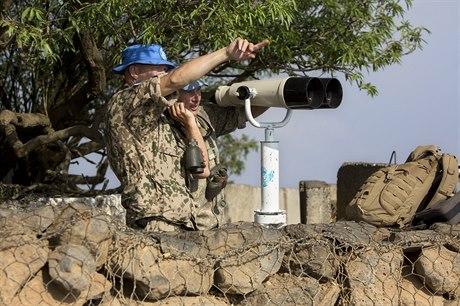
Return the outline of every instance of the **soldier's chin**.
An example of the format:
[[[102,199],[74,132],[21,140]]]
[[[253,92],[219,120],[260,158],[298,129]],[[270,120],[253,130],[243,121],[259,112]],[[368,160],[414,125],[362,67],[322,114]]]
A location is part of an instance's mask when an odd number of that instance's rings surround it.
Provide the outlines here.
[[[198,106],[188,109],[195,115],[199,114],[198,113]]]

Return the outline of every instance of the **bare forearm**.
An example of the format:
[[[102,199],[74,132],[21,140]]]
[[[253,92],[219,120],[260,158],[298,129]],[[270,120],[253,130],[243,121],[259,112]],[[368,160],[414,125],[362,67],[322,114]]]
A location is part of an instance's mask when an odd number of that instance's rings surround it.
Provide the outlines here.
[[[174,70],[166,77],[162,78],[161,85],[162,94],[167,95],[200,78],[217,66],[222,63],[229,60],[229,58],[226,52],[226,48],[222,48],[222,49],[200,57],[190,60]]]
[[[160,81],[161,91],[164,96],[168,95],[188,84],[202,77],[215,67],[224,62],[230,60],[240,61],[256,58],[255,52],[269,44],[269,41],[266,39],[259,43],[254,44],[244,39],[239,38],[236,39],[226,47],[191,60],[182,65],[174,70]]]

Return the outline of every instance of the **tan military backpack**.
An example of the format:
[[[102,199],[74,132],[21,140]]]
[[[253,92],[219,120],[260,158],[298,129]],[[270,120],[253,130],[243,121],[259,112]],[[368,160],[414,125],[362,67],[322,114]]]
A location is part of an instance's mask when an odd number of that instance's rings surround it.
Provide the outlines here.
[[[396,226],[403,227],[409,223],[417,211],[430,206],[439,201],[452,196],[458,179],[458,162],[456,156],[449,154],[439,154],[440,148],[429,144],[428,146],[418,146],[409,156],[404,164],[389,165],[373,173],[365,182],[346,208],[346,215],[349,220],[362,221],[378,226]]]

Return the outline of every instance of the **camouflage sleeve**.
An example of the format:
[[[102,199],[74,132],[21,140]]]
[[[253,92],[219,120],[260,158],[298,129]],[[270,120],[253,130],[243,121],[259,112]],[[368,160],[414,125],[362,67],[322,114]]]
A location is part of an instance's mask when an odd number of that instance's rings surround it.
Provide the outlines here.
[[[141,83],[137,86],[133,87],[134,92],[135,90],[135,96],[133,100],[132,98],[131,104],[134,109],[140,107],[144,108],[146,107],[151,109],[160,108],[159,112],[162,113],[165,107],[173,105],[177,100],[177,92],[171,95],[164,97],[161,92],[160,83],[160,79],[167,74],[165,72],[157,77],[153,77]]]
[[[123,111],[125,120],[132,132],[140,137],[144,137],[147,138],[141,141],[147,141],[151,134],[156,128],[158,120],[167,107],[174,104],[177,100],[176,93],[164,98],[161,94],[160,83],[160,77],[154,77],[141,83],[140,85],[131,87],[125,97],[122,97],[123,101]]]
[[[237,129],[241,129],[246,127],[246,117],[244,107],[222,107],[218,105],[214,104],[203,105],[203,110],[207,113],[210,123],[214,127],[217,137],[227,134],[231,133]]]
[[[105,121],[105,135],[106,139],[112,166],[118,177],[128,177],[127,169],[132,165],[122,164],[126,161],[122,158],[127,154],[126,148],[131,143],[137,142],[144,143],[149,143],[154,139],[156,130],[160,116],[166,107],[176,102],[175,96],[165,97],[161,96],[160,79],[163,75],[161,75],[145,81],[136,86],[129,86],[118,92],[112,97],[107,106],[107,111]]]

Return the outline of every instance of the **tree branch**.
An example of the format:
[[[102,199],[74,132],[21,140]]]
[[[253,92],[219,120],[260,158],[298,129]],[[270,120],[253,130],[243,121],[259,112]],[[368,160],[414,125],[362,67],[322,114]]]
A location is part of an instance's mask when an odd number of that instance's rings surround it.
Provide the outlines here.
[[[103,144],[103,137],[97,130],[81,125],[71,127],[57,131],[51,129],[49,120],[42,114],[36,113],[18,114],[5,109],[4,111],[0,112],[0,129],[4,134],[10,147],[13,149],[17,157],[21,158],[28,154],[36,148],[42,145],[66,139],[72,136],[81,136],[86,137],[94,141]],[[37,136],[28,141],[24,144],[18,136],[17,127],[26,128],[34,128],[38,127],[46,134]]]
[[[105,73],[103,57],[101,53],[98,48],[93,36],[89,33],[84,33],[79,36],[80,46],[80,50],[88,69],[89,73],[89,80],[91,85],[89,89],[89,93],[95,97],[100,96],[106,87],[106,73]]]
[[[75,126],[71,127],[65,129],[50,133],[46,135],[41,135],[34,138],[29,141],[25,144],[23,150],[26,155],[39,146],[60,140],[66,139],[72,136],[82,135],[90,139],[99,142],[103,142],[101,134],[97,131],[93,129],[80,125]]]
[[[10,43],[11,41],[8,36],[6,32],[7,32],[7,27],[0,27],[0,49],[6,49]],[[0,3],[0,16],[2,16],[2,17],[6,15],[5,12],[9,10],[13,2],[13,0],[2,0]]]
[[[83,33],[77,37],[80,47],[80,52],[83,58],[87,68],[89,77],[87,82],[76,91],[66,102],[59,105],[50,111],[50,117],[54,126],[62,127],[62,122],[67,122],[70,118],[74,119],[78,118],[78,114],[83,110],[85,105],[96,98],[103,96],[103,92],[106,88],[106,76],[103,57],[97,46],[96,42],[90,33]]]

